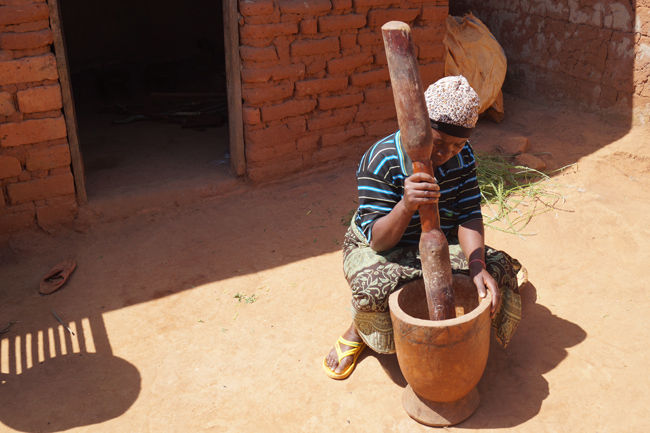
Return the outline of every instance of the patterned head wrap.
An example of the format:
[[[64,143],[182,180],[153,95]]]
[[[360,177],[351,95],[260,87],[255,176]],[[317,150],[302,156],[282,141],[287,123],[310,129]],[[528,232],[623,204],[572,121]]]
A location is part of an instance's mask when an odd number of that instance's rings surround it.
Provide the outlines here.
[[[432,128],[456,137],[469,137],[478,120],[479,97],[463,75],[444,77],[428,87],[424,94]]]

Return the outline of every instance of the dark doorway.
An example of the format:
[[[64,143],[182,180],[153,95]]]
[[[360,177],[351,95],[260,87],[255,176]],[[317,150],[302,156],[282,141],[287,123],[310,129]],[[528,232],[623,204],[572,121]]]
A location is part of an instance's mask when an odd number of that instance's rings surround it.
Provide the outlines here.
[[[155,188],[179,188],[199,182],[212,182],[230,178],[228,143],[228,114],[224,46],[224,28],[221,2],[202,0],[184,3],[167,0],[136,2],[121,0],[109,2],[86,2],[79,0],[61,0],[61,12],[79,132],[79,142],[86,174],[86,190],[90,200],[132,194],[150,194]]]

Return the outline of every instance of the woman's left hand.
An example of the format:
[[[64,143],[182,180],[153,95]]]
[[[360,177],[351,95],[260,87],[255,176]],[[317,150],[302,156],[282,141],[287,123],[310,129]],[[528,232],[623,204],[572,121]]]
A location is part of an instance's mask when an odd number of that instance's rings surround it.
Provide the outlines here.
[[[478,293],[481,298],[485,298],[487,294],[486,288],[489,290],[492,296],[491,307],[491,316],[494,317],[498,309],[501,299],[497,284],[493,277],[483,267],[474,271],[470,270],[470,274],[477,289]]]

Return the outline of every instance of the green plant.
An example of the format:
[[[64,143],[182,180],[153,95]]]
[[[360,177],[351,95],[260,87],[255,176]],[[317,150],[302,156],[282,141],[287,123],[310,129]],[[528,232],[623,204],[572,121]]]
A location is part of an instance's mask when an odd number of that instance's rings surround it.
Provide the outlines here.
[[[485,225],[497,230],[519,235],[532,235],[522,232],[534,216],[547,212],[553,209],[562,210],[557,205],[564,202],[564,197],[553,189],[550,175],[562,171],[568,167],[564,167],[547,174],[527,167],[514,164],[505,157],[498,155],[477,155],[477,177],[484,207],[483,217]]]
[[[254,303],[257,299],[255,293],[250,296],[241,293],[237,293],[234,297],[236,299],[240,302],[244,301],[246,303]]]

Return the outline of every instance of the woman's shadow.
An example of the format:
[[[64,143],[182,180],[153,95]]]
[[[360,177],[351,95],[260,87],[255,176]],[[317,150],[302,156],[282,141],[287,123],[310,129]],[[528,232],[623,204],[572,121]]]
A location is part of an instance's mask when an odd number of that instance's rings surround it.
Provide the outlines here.
[[[537,295],[535,287],[529,282],[520,287],[522,295],[522,320],[508,348],[504,349],[492,338],[487,366],[478,385],[481,402],[476,412],[468,419],[459,425],[465,428],[503,428],[516,426],[530,419],[540,411],[542,403],[550,393],[548,383],[542,375],[552,370],[560,364],[567,355],[566,349],[584,341],[587,334],[581,327],[555,315],[546,307],[536,303]],[[390,378],[401,387],[405,387],[407,382],[400,370],[396,355],[379,355],[367,350],[368,356],[376,357]]]

